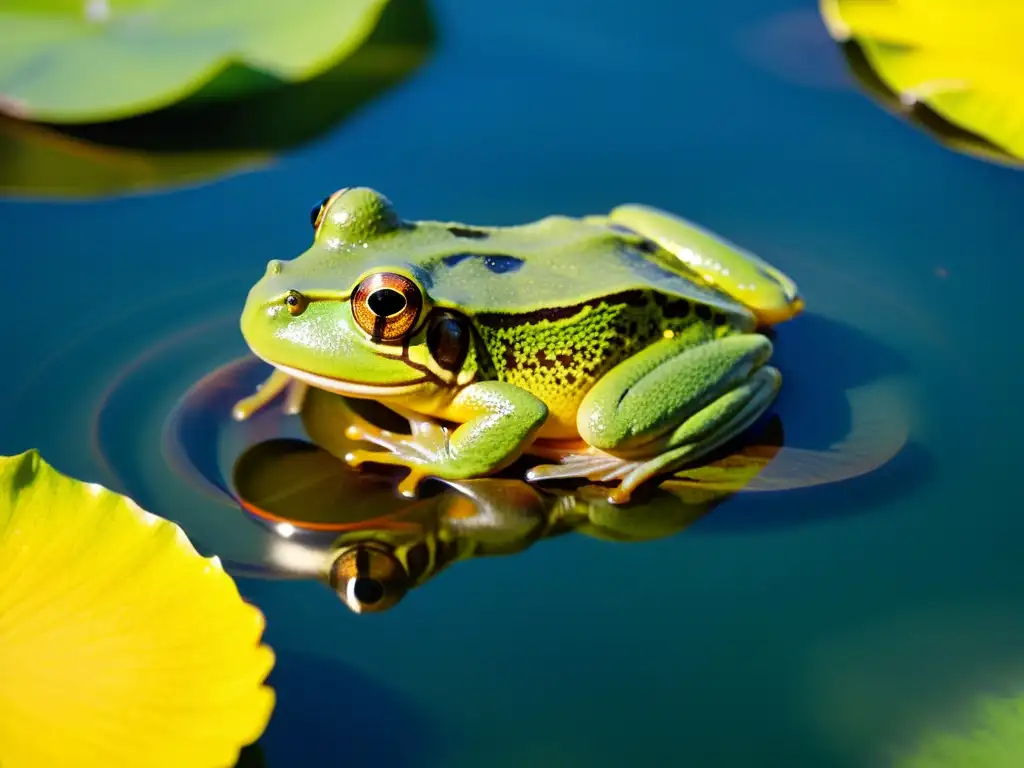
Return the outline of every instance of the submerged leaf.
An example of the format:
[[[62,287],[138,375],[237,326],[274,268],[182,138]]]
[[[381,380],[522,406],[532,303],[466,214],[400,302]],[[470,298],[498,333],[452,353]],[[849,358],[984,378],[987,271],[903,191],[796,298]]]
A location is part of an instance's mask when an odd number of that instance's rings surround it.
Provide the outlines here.
[[[985,698],[978,702],[967,727],[960,731],[936,732],[928,735],[908,754],[896,762],[897,768],[1016,768],[1024,763],[1024,696]]]
[[[263,167],[270,161],[266,154],[249,151],[182,152],[150,152],[92,143],[49,128],[0,116],[0,196],[24,199],[45,198],[90,198],[195,184],[232,173],[238,173]]]
[[[144,511],[123,495],[67,477],[48,465],[34,450],[12,457],[0,457],[0,764],[5,768],[70,765],[82,768],[126,766],[233,766],[242,746],[256,741],[267,725],[275,695],[263,684],[275,660],[272,651],[261,643],[264,621],[258,609],[244,602],[217,560],[200,557],[177,525]]]
[[[980,0],[971,4],[952,0],[820,0],[821,14],[832,36],[842,42],[854,41],[879,78],[906,106],[923,103],[944,119],[971,132],[1017,158],[1024,158],[1024,102],[1018,85],[1024,73],[1024,58],[1020,53],[1020,41],[1024,34],[1024,6],[1017,0]]]
[[[314,77],[355,50],[371,32],[388,0],[306,0],[300,3],[254,2],[240,0],[94,0],[72,3],[62,0],[16,0],[0,6],[0,106],[10,114],[27,119],[58,123],[76,123],[115,119],[164,107],[200,91],[212,99]]]

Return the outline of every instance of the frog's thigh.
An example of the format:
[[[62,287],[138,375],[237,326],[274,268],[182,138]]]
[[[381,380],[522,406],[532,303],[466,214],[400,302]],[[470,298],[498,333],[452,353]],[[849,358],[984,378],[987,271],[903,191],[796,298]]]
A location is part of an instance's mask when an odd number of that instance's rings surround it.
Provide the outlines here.
[[[604,452],[626,458],[650,457],[688,441],[702,444],[713,437],[712,433],[727,426],[724,413],[708,419],[715,410],[715,401],[744,384],[772,355],[772,343],[760,334],[745,334],[726,337],[694,346],[678,339],[667,339],[658,342],[618,365],[594,386],[581,403],[577,418],[578,433],[590,445]],[[697,425],[707,422],[700,430]]]
[[[756,255],[673,214],[646,205],[628,204],[616,208],[607,215],[609,223],[622,225],[655,242],[662,248],[676,256],[684,265],[750,308],[764,324],[773,324],[788,319],[801,311],[803,306],[797,285],[785,274]]]

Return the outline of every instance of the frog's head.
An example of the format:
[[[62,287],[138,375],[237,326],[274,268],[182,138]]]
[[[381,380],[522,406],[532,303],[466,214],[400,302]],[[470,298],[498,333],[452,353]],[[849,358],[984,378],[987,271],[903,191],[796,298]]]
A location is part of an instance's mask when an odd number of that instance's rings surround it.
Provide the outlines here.
[[[402,396],[454,381],[468,334],[464,328],[443,313],[434,311],[426,292],[430,274],[404,256],[413,226],[401,221],[386,197],[367,188],[348,188],[332,194],[313,210],[311,217],[315,232],[313,246],[292,261],[270,261],[263,277],[251,289],[241,319],[241,331],[252,352],[286,373],[321,389],[355,397],[381,398]]]

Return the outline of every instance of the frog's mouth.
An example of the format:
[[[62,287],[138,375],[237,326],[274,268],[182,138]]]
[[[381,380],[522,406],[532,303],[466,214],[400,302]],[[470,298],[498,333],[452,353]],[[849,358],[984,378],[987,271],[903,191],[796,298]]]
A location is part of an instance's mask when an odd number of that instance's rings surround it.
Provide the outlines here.
[[[275,368],[295,379],[316,388],[337,394],[355,397],[377,397],[405,395],[417,391],[429,382],[429,376],[423,376],[412,380],[390,384],[371,384],[361,383],[314,374],[300,369],[266,361],[271,363]]]

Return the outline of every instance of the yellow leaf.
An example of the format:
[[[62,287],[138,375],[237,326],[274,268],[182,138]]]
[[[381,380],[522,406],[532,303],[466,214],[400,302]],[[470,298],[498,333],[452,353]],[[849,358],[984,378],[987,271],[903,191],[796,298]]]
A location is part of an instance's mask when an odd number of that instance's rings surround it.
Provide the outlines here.
[[[216,559],[201,558],[178,526],[142,510],[132,500],[97,485],[84,483],[59,473],[32,450],[14,457],[0,457],[0,764],[5,768],[149,766],[153,768],[233,766],[241,748],[261,736],[274,705],[274,693],[263,684],[275,660],[271,650],[260,643],[265,622],[260,611],[242,600],[235,585]]]
[[[949,122],[983,138],[1017,158],[1024,158],[1024,96],[1018,86],[1024,76],[1024,4],[1016,0],[976,0],[970,4],[957,0],[820,0],[820,11],[831,35],[841,41],[856,41],[879,79],[907,104],[923,103]]]

